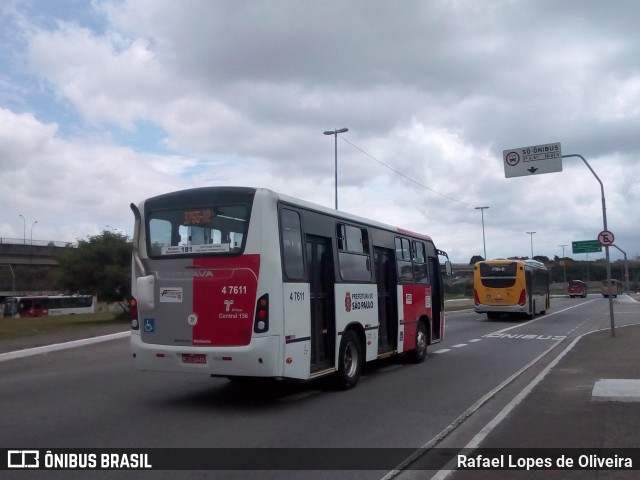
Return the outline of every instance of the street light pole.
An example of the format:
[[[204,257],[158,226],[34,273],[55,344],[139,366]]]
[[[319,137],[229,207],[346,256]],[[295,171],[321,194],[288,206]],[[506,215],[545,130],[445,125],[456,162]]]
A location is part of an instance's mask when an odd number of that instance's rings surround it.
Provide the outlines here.
[[[26,222],[25,217],[21,214],[19,214],[19,217],[22,217],[23,221],[23,242],[26,246]]]
[[[10,270],[12,277],[12,292],[16,293],[16,286],[15,284],[16,280],[14,271],[11,265],[12,264],[2,264],[0,267],[8,267]]]
[[[567,281],[566,273],[565,256],[565,247],[569,245],[564,244],[562,245],[557,245],[560,246],[562,249],[562,261],[564,277],[564,283],[565,288],[568,288]]]
[[[481,206],[483,207],[475,207],[476,210],[480,210],[481,212],[482,224],[483,242],[484,256],[484,260],[487,260],[486,249],[485,233],[484,222],[484,217],[483,212],[484,214],[484,209],[488,209],[490,207],[486,206]]]
[[[531,259],[533,259],[533,240],[532,242],[533,234],[537,233],[534,231],[532,232],[525,232],[530,235],[531,243]]]
[[[628,261],[626,252],[619,248],[616,244],[611,245],[611,246],[617,249],[621,252],[622,252],[624,256],[625,282],[624,281],[625,289],[625,293],[629,293],[629,280]]]
[[[37,219],[36,221],[34,221],[31,227],[31,232],[30,239],[31,237],[30,244],[33,245],[33,229],[36,223],[38,223]]]
[[[338,179],[337,156],[337,133],[344,133],[348,131],[348,128],[345,128],[330,130],[322,132],[326,135],[334,135],[335,143],[335,166],[334,170],[335,176],[335,209],[338,210]]]

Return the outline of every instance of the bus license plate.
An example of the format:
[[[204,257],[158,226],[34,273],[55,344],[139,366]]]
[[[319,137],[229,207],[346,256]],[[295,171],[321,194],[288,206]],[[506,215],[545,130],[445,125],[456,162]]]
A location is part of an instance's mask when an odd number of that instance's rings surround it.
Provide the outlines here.
[[[206,364],[206,355],[204,354],[182,354],[182,361],[183,363],[192,364]]]

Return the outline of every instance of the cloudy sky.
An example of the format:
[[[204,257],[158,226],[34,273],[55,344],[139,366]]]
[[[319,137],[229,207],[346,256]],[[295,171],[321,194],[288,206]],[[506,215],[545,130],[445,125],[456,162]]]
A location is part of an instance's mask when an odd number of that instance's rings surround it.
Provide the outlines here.
[[[503,149],[561,142],[563,155],[581,154],[604,184],[608,226],[630,259],[640,254],[640,1],[520,0],[293,1],[151,0],[3,0],[0,7],[0,238],[75,241],[108,229],[131,233],[133,218],[128,204],[165,192],[198,186],[223,185],[263,186],[330,207],[334,206],[334,137],[322,135],[324,130],[350,129],[337,137],[339,209],[427,234],[456,262],[465,263],[475,254],[483,255],[481,212],[475,208],[483,205],[487,256],[491,258],[531,255],[550,256],[572,255],[571,241],[595,239],[603,227],[600,183],[578,157],[563,158],[563,172],[505,179]],[[622,255],[612,248],[613,260]]]

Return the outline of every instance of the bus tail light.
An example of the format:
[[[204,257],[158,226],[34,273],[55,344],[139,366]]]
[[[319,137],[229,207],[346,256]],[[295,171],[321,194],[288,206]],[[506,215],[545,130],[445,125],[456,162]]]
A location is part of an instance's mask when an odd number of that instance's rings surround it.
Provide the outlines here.
[[[254,333],[263,333],[269,330],[269,298],[268,294],[265,294],[259,298],[257,302],[254,323]]]
[[[133,330],[139,330],[138,309],[137,301],[133,296],[130,300],[129,311],[130,316],[131,328]]]
[[[519,299],[519,305],[521,306],[525,306],[526,302],[526,293],[525,289],[522,289]]]
[[[476,289],[474,289],[474,302],[475,306],[478,306],[480,303],[480,301],[478,293]]]

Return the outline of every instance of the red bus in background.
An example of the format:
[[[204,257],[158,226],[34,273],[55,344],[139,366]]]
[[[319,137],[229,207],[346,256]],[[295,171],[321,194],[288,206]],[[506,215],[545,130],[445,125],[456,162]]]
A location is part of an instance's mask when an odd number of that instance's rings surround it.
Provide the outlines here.
[[[23,297],[9,297],[4,300],[4,316],[17,318],[46,316],[48,315],[47,296],[27,296]]]
[[[585,282],[578,280],[573,280],[568,283],[568,295],[572,298],[579,296],[583,298],[587,298],[587,285]]]
[[[9,297],[4,300],[3,305],[3,315],[6,317],[21,318],[62,315],[67,314],[94,313],[96,301],[95,297],[91,295],[57,295],[53,296],[31,296]]]

